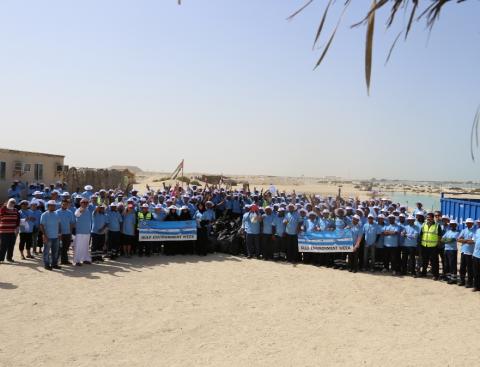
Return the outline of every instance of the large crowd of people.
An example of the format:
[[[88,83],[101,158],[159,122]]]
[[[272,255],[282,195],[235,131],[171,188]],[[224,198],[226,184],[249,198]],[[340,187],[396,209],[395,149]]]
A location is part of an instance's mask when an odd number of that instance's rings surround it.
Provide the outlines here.
[[[20,182],[14,182],[8,192],[8,200],[0,210],[0,263],[17,261],[13,259],[16,242],[22,261],[42,256],[45,269],[51,270],[70,265],[80,266],[119,257],[186,254],[206,255],[210,251],[209,240],[216,221],[222,218],[239,221],[243,243],[242,252],[246,257],[274,261],[301,262],[312,265],[346,269],[352,272],[363,271],[420,277],[430,276],[434,280],[439,280],[480,291],[480,219],[469,218],[460,224],[438,211],[426,212],[419,202],[411,212],[407,207],[386,199],[359,200],[354,198],[328,197],[281,192],[273,188],[265,191],[247,188],[240,190],[218,186],[198,187],[194,185],[166,187],[158,191],[148,188],[142,195],[136,190],[125,193],[117,189],[100,189],[96,191],[90,184],[70,194],[63,182],[46,187],[42,184],[26,185]],[[197,225],[197,240],[177,242],[138,242],[138,226],[141,221],[180,221],[195,220]],[[353,253],[331,253],[299,252],[298,237],[301,233],[342,230],[349,229],[353,239]]]

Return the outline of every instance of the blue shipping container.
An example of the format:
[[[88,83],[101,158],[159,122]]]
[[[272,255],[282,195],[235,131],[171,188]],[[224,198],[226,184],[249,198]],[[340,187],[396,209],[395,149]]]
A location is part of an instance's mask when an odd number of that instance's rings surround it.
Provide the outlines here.
[[[467,218],[471,218],[475,221],[480,218],[480,199],[469,199],[463,198],[459,199],[453,198],[445,198],[442,192],[440,201],[442,214],[447,216],[458,221],[459,225],[459,229],[464,227],[464,222]]]

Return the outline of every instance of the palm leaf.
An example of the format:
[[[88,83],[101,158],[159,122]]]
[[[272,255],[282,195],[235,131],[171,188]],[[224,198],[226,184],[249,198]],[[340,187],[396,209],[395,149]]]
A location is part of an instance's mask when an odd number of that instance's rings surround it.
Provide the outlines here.
[[[390,49],[387,57],[385,62],[385,66],[388,63],[394,48],[397,42],[401,35],[402,35],[403,31],[400,31],[396,37]]]
[[[475,161],[475,157],[474,150],[475,146],[478,150],[479,144],[479,134],[480,114],[480,106],[479,106],[476,113],[472,126],[471,135],[471,145],[470,143],[471,157],[472,161]]]
[[[371,12],[368,21],[366,37],[365,60],[365,73],[367,89],[367,95],[370,91],[371,71],[372,65],[373,41],[374,30],[375,18],[375,12]],[[372,0],[372,8],[375,8],[376,4],[376,0]]]
[[[288,17],[285,19],[290,20],[291,20],[297,15],[310,5],[314,0],[309,0],[308,2],[303,5],[303,6],[293,13]]]
[[[315,37],[312,49],[314,49],[316,44],[317,43],[323,29],[328,12],[329,9],[332,2],[332,0],[329,0],[329,1],[326,8],[324,12]]]

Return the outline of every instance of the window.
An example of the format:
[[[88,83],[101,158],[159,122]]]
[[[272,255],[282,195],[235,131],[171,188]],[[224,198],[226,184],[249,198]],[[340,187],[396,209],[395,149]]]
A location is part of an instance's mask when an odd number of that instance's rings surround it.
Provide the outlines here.
[[[28,164],[24,163],[23,166],[23,172],[30,172],[31,168],[31,164]]]
[[[4,161],[0,162],[0,180],[5,180],[6,178],[6,162],[2,162]]]
[[[34,179],[38,181],[39,180],[43,180],[43,164],[35,164]]]

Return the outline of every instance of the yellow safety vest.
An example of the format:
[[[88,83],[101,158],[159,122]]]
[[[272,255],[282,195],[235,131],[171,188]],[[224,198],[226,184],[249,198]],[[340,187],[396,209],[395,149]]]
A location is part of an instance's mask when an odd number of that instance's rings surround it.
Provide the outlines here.
[[[421,246],[426,247],[436,247],[438,244],[439,239],[438,230],[438,224],[433,224],[429,227],[427,223],[424,223],[422,227],[422,231]]]

